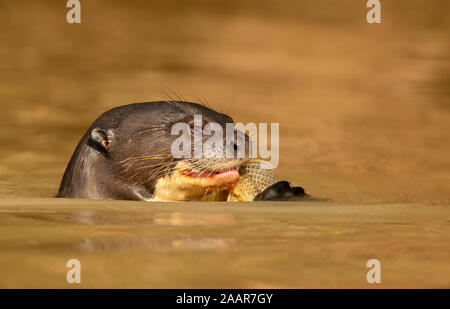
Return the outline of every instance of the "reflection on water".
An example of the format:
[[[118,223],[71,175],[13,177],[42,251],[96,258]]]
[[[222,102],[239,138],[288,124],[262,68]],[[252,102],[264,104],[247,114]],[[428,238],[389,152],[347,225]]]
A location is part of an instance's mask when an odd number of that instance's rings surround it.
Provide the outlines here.
[[[184,239],[169,239],[147,238],[114,239],[93,239],[87,238],[82,242],[74,245],[74,249],[87,252],[122,250],[140,250],[163,251],[174,249],[181,250],[197,251],[210,250],[223,250],[232,248],[234,244],[234,239],[210,238],[202,238],[194,239],[189,237]]]
[[[449,1],[383,1],[381,25],[367,25],[365,1],[341,0],[338,7],[329,1],[253,0],[122,1],[112,0],[84,1],[82,25],[66,25],[64,0],[44,1],[0,1],[0,219],[0,287],[65,287],[66,260],[79,257],[83,270],[83,287],[240,287],[365,287],[366,260],[373,257],[382,261],[384,287],[450,287],[449,250],[449,208],[441,205],[450,205],[450,127],[449,84],[450,78]],[[303,186],[312,196],[332,198],[337,203],[195,204],[150,204],[119,201],[85,201],[54,198],[67,162],[82,134],[94,119],[105,110],[123,104],[167,98],[171,88],[188,100],[202,101],[242,122],[276,122],[280,124],[280,162],[277,177]]]
[[[189,239],[180,240],[176,240],[172,241],[172,246],[179,249],[188,250],[221,250],[228,249],[233,247],[235,243],[235,239],[208,238],[193,239],[189,238]]]
[[[30,223],[35,222],[44,222],[63,226],[69,223],[77,223],[83,225],[92,225],[94,230],[102,231],[115,230],[114,226],[119,226],[150,228],[156,228],[160,226],[186,226],[190,227],[205,226],[213,228],[217,226],[236,224],[235,215],[227,213],[188,213],[184,212],[162,213],[147,213],[137,216],[134,212],[117,214],[118,211],[89,209],[75,212],[60,212],[56,211],[44,212],[28,212],[12,215],[12,219],[4,218],[5,222],[12,221],[18,218],[23,219],[31,219]],[[127,250],[142,250],[161,251],[173,249],[190,250],[221,250],[233,248],[235,241],[231,238],[196,237],[167,235],[161,236],[155,235],[151,237],[125,237],[106,239],[86,238],[81,241],[55,244],[50,246],[42,245],[38,241],[27,240],[19,243],[21,247],[40,249],[60,249],[91,252],[98,251]]]
[[[161,213],[141,216],[137,217],[132,213],[124,213],[117,217],[117,213],[113,211],[88,209],[75,213],[62,213],[55,211],[43,213],[37,212],[29,212],[16,215],[19,217],[46,221],[73,222],[92,225],[120,225],[126,221],[127,225],[140,226],[166,225],[179,226],[204,226],[229,225],[235,223],[235,217],[233,214],[225,213],[209,214],[211,213],[181,213],[177,212],[169,213]]]
[[[175,213],[158,214],[154,220],[155,223],[161,225],[174,225],[178,226],[193,225],[198,225],[196,226],[204,225],[208,225],[212,226],[219,225],[229,225],[235,223],[235,215],[225,213],[221,214],[207,214],[209,213],[202,214],[194,213],[196,214],[184,213],[179,213],[175,212]]]
[[[69,258],[79,258],[83,271],[83,287],[104,287],[201,288],[224,287],[243,288],[266,287],[368,287],[365,279],[366,263],[369,258],[377,258],[383,263],[383,287],[449,287],[450,270],[448,266],[450,233],[450,209],[445,206],[412,204],[384,204],[374,205],[323,203],[255,203],[251,206],[235,204],[226,207],[224,203],[150,204],[143,202],[100,201],[68,200],[55,206],[55,199],[25,199],[18,201],[0,201],[0,272],[2,276],[1,287],[68,287],[64,280],[66,271],[65,264]]]

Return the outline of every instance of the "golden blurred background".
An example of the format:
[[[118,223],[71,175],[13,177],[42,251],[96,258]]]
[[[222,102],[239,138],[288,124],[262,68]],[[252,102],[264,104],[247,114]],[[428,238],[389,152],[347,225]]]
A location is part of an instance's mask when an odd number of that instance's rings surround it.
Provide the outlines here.
[[[154,1],[81,1],[82,24],[67,24],[65,1],[17,1],[0,1],[0,146],[0,198],[55,197],[66,164],[83,133],[97,116],[109,108],[130,103],[166,99],[173,91],[190,101],[207,101],[209,105],[241,122],[280,122],[280,159],[278,177],[303,186],[310,194],[344,202],[422,202],[447,205],[450,200],[450,2],[417,0],[381,1],[382,24],[367,24],[365,1],[220,0]]]

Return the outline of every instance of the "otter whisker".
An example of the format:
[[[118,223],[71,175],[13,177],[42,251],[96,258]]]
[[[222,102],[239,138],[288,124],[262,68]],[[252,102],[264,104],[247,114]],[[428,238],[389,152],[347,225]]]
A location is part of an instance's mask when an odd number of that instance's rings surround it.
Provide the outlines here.
[[[202,198],[202,200],[205,198],[210,189],[208,188],[206,188],[205,192]]]
[[[143,155],[135,157],[129,157],[123,160],[116,163],[114,164],[121,164],[125,162],[132,161],[142,160],[157,159],[168,158],[172,156],[168,155],[153,155],[145,154],[147,155]]]
[[[185,101],[184,97],[180,94],[179,94],[172,89],[170,88],[167,89],[172,92],[177,98],[179,101]]]
[[[168,163],[166,162],[162,162],[164,163],[158,163],[150,165],[142,166],[144,167],[139,167],[138,170],[142,170],[158,166],[160,166]]]
[[[160,89],[164,94],[170,101],[167,101],[167,103],[171,103],[171,102],[175,101],[166,91],[165,89]]]

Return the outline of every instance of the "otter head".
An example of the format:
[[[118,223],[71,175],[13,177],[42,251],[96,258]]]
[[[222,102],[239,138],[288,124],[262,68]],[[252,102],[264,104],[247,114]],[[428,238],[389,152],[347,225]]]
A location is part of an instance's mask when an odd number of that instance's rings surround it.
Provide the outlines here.
[[[104,113],[93,123],[78,145],[68,165],[57,196],[66,197],[104,199],[158,200],[198,200],[213,192],[216,199],[239,180],[239,167],[248,160],[249,139],[244,135],[244,144],[238,145],[240,132],[232,131],[233,137],[230,142],[226,137],[227,123],[233,123],[233,119],[226,115],[217,112],[200,104],[176,101],[167,102],[137,103],[115,108]],[[174,133],[173,129],[176,124],[182,124],[193,142],[191,148],[183,148],[183,157],[174,152],[174,145],[180,140],[180,135]],[[215,139],[214,146],[199,150],[198,144],[204,145],[211,136],[211,123],[222,128],[223,138]],[[244,147],[244,155],[238,155],[239,147]],[[195,137],[201,138],[195,143]]]

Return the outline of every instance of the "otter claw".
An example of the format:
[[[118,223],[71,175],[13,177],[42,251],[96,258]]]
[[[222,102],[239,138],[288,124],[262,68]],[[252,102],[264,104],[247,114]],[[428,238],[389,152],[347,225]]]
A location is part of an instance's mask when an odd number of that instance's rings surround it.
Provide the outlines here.
[[[293,187],[286,181],[280,181],[270,186],[260,193],[254,198],[254,201],[292,201],[306,199],[310,197],[309,195],[305,193],[304,189],[301,187]]]

